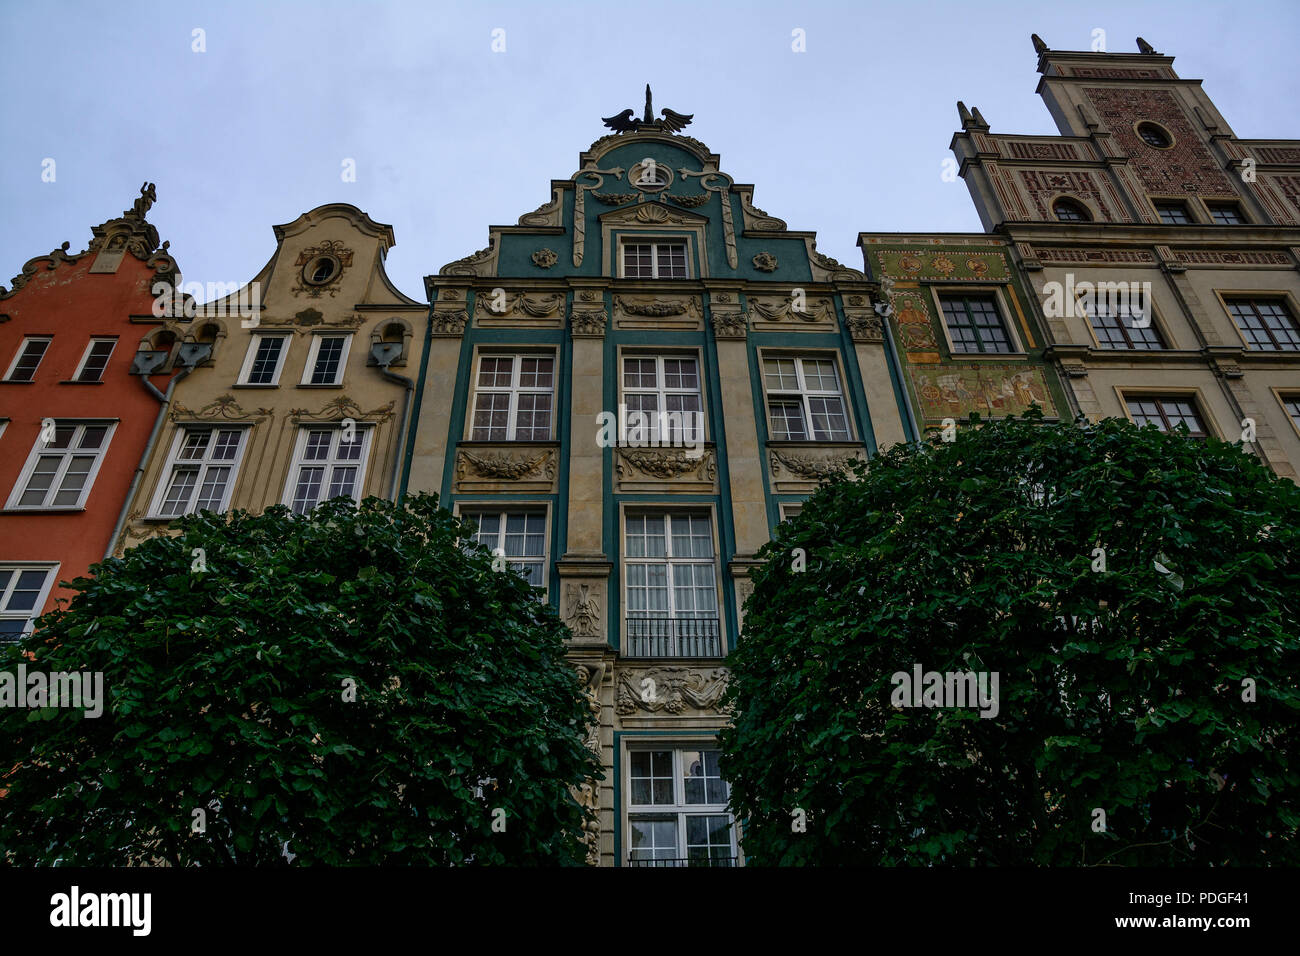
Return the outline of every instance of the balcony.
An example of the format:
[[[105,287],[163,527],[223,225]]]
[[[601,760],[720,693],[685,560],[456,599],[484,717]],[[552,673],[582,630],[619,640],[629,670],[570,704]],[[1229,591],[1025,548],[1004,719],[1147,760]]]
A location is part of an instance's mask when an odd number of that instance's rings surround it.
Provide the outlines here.
[[[626,656],[644,658],[687,657],[723,657],[719,619],[715,617],[666,618],[630,617],[626,619],[627,629]]]
[[[635,859],[629,859],[627,865],[633,867],[740,867],[738,856],[696,856],[687,858]]]

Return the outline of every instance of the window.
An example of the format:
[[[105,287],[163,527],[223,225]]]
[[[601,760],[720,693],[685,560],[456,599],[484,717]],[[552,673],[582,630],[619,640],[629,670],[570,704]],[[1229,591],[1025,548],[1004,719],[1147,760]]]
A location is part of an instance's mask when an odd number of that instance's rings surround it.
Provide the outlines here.
[[[30,337],[24,339],[5,377],[5,381],[14,382],[32,382],[35,372],[51,341],[50,337]]]
[[[764,372],[772,439],[790,441],[846,441],[850,439],[847,417],[835,363],[832,359],[784,357],[764,359]]]
[[[1300,431],[1300,393],[1279,396],[1285,410],[1291,419],[1298,431]]]
[[[96,382],[100,381],[116,344],[116,338],[96,338],[91,340],[74,377],[75,382]]]
[[[1163,224],[1191,224],[1193,221],[1185,203],[1178,201],[1158,201],[1153,204]]]
[[[1225,202],[1207,203],[1207,208],[1214,223],[1224,225],[1239,225],[1244,224],[1239,208],[1235,203]]]
[[[552,356],[484,354],[480,356],[471,434],[473,441],[550,441],[554,361]]]
[[[314,335],[302,380],[302,385],[335,385],[342,384],[344,368],[349,350],[351,335]]]
[[[622,246],[623,278],[655,278],[684,279],[688,278],[685,242],[625,242]]]
[[[656,444],[663,440],[669,445],[694,444],[703,439],[702,400],[697,358],[691,357],[653,356],[627,356],[623,362],[623,399],[628,411],[629,434],[634,440]],[[644,416],[645,427],[637,428],[638,420],[632,417],[638,411]],[[668,434],[661,436],[659,414],[665,412],[664,423]]]
[[[780,522],[792,519],[799,515],[802,509],[803,502],[787,503],[783,502],[778,505]]]
[[[469,513],[465,518],[477,525],[475,540],[494,553],[505,555],[511,567],[523,573],[531,585],[538,588],[545,588],[545,570],[546,516],[541,512]]]
[[[152,514],[163,517],[174,517],[202,510],[224,511],[228,508],[230,496],[241,458],[247,429],[241,427],[219,428],[205,427],[184,427],[177,435],[164,472],[165,478],[152,509]]]
[[[333,255],[322,255],[313,259],[303,268],[302,275],[305,281],[312,285],[323,285],[329,283],[338,273],[341,269],[341,261]]]
[[[940,302],[954,353],[1011,353],[1015,351],[998,309],[995,296],[991,294],[940,295]]]
[[[53,580],[56,565],[32,566],[0,565],[0,645],[16,642],[31,630],[34,619],[40,615]]]
[[[273,385],[277,384],[287,351],[288,335],[254,335],[240,376],[239,383],[249,385]]]
[[[625,521],[626,592],[629,656],[642,657],[684,656],[697,657],[722,656],[719,626],[714,553],[710,518],[704,514],[650,514],[627,514]]]
[[[1180,426],[1185,426],[1189,435],[1196,438],[1208,438],[1208,433],[1198,413],[1195,400],[1190,397],[1168,396],[1141,396],[1126,399],[1129,414],[1138,426],[1154,425],[1164,432],[1172,431]]]
[[[1144,327],[1135,327],[1135,322],[1141,316],[1135,316],[1130,305],[1109,304],[1099,296],[1088,317],[1100,347],[1106,349],[1160,350],[1166,347],[1154,323],[1154,315],[1148,315],[1148,324]]]
[[[1069,198],[1061,198],[1054,203],[1053,210],[1057,220],[1069,222],[1086,222],[1091,218],[1086,209],[1081,203]]]
[[[116,423],[110,422],[81,423],[61,420],[56,422],[48,443],[39,435],[26,466],[8,502],[8,507],[43,509],[64,508],[71,509],[83,507],[108,446]]]
[[[1153,148],[1166,149],[1173,145],[1172,138],[1164,128],[1154,123],[1144,122],[1138,125],[1138,134],[1145,143]]]
[[[732,816],[727,812],[729,789],[719,770],[719,750],[659,747],[652,749],[637,748],[628,750],[628,830],[629,864],[633,866],[736,866],[738,861]]]
[[[305,426],[300,429],[284,501],[296,513],[305,514],[323,501],[343,496],[359,502],[368,447],[369,429],[364,427],[346,429],[341,426]]]
[[[1227,307],[1249,348],[1266,351],[1291,351],[1300,350],[1300,330],[1282,298],[1245,298],[1225,299]]]

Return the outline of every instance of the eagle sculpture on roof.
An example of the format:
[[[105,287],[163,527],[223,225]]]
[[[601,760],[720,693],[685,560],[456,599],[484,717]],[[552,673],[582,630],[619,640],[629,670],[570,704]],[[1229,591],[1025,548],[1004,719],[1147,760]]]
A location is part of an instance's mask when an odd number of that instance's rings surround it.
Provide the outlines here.
[[[694,114],[682,114],[670,109],[665,108],[661,111],[663,118],[655,120],[650,87],[647,83],[644,115],[642,119],[633,118],[634,111],[630,108],[610,117],[603,118],[604,125],[617,133],[637,131],[641,129],[659,129],[671,132],[678,132],[692,122]]]

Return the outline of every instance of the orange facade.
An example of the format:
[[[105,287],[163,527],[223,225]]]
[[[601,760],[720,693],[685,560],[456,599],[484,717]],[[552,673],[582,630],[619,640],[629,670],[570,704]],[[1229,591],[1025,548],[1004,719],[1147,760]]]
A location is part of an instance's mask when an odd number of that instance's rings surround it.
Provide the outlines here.
[[[163,404],[132,369],[138,350],[153,350],[158,372],[147,380],[165,394],[171,374],[172,334],[162,330],[163,320],[154,316],[155,284],[175,282],[177,268],[165,249],[159,250],[157,230],[144,219],[154,196],[149,185],[131,211],[92,229],[93,237],[86,252],[68,255],[65,247],[27,262],[10,290],[0,289],[0,642],[15,639],[31,627],[32,618],[71,596],[59,583],[82,576],[109,551],[122,508]]]

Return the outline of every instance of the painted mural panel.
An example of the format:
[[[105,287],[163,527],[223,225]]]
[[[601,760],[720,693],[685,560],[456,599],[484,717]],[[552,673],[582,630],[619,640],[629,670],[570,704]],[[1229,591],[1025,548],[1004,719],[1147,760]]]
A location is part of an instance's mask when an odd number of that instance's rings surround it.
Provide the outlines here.
[[[1000,417],[1023,414],[1035,403],[1041,407],[1045,416],[1055,417],[1057,412],[1040,368],[1029,366],[937,366],[913,366],[909,370],[924,419],[963,418],[973,411],[985,417]]]

